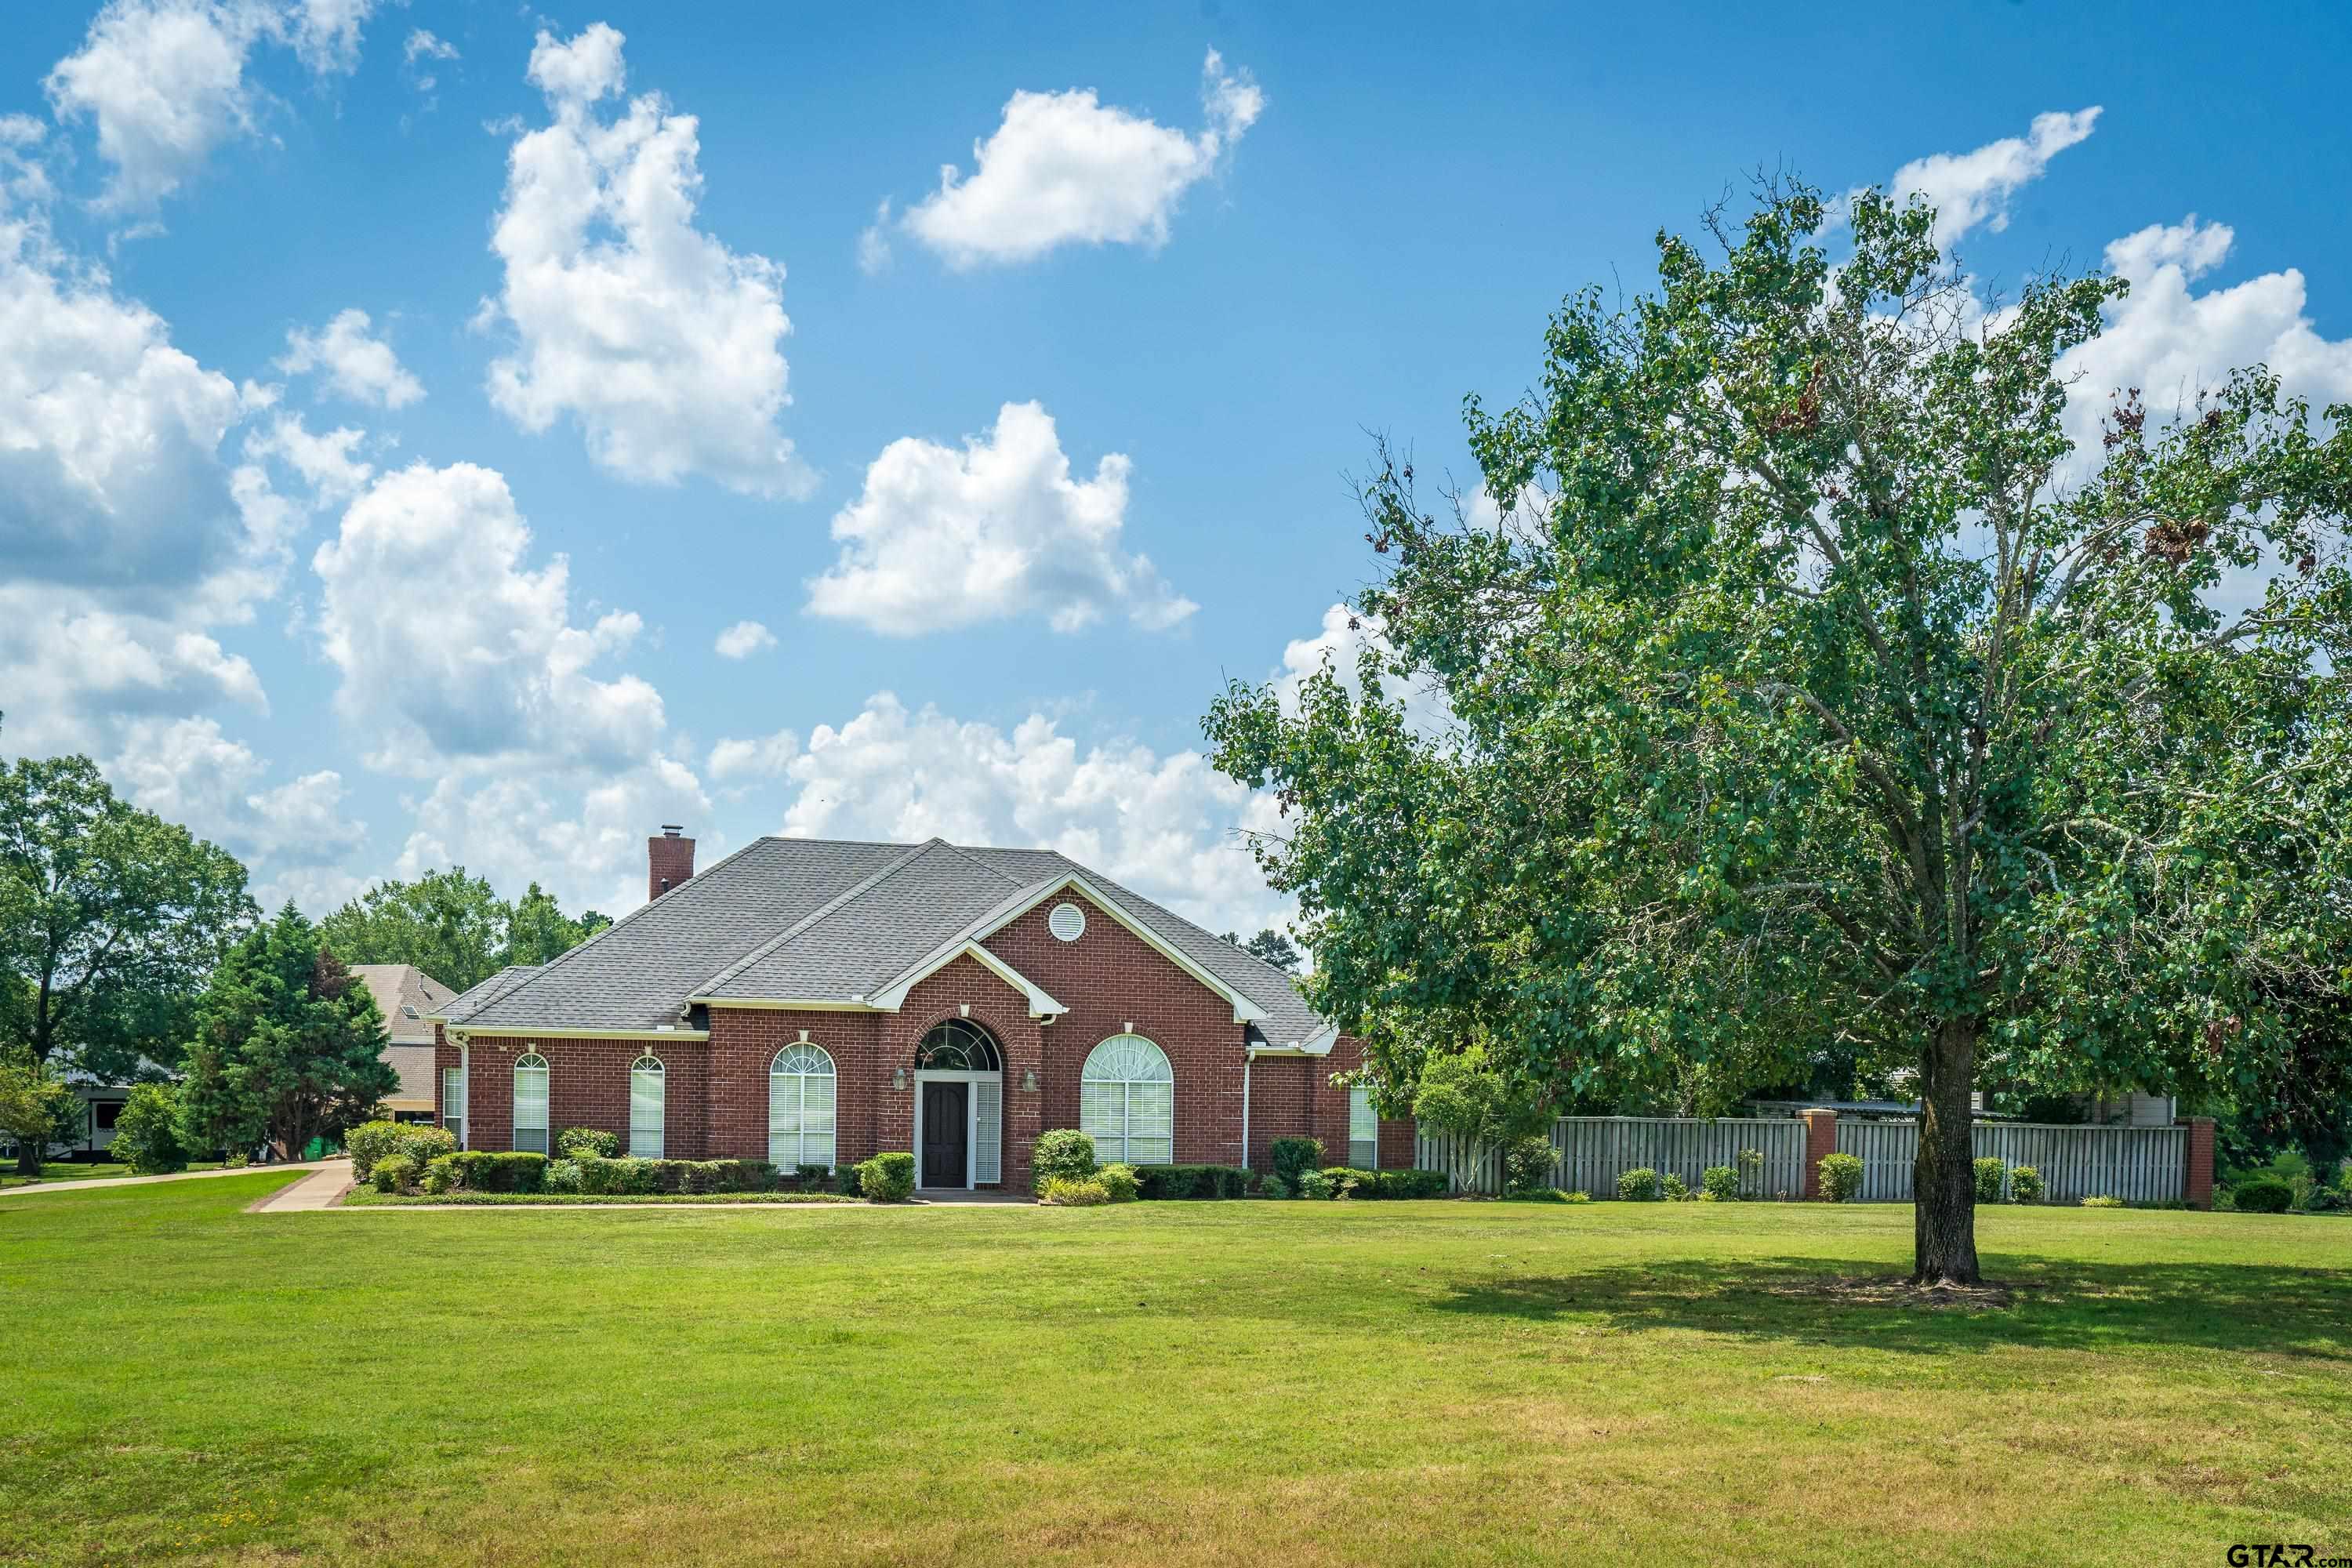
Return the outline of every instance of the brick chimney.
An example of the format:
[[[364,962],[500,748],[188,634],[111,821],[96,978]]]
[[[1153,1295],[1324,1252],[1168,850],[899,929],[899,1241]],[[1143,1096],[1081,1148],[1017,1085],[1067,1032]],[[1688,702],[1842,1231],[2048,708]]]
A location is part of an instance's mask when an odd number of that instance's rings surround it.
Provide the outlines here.
[[[691,879],[694,869],[695,839],[683,837],[680,825],[663,825],[661,835],[648,838],[648,900],[657,899],[666,891]]]

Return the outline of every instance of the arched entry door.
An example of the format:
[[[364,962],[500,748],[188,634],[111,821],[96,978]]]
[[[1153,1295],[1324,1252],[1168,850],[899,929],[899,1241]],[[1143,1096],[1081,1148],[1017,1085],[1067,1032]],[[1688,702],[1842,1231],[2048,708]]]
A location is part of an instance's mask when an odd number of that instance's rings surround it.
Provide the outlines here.
[[[919,1186],[928,1188],[969,1188],[1001,1183],[1003,1054],[988,1030],[967,1019],[956,1018],[940,1023],[925,1036],[917,1050],[913,1136]]]

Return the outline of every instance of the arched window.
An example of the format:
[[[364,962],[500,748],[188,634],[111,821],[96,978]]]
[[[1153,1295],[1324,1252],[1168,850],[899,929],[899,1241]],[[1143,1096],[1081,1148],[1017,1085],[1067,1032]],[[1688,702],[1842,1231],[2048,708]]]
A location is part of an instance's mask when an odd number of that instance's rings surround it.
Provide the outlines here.
[[[929,1030],[918,1046],[917,1068],[931,1071],[1002,1071],[1002,1055],[990,1034],[979,1026],[960,1018],[947,1020]]]
[[[666,1115],[666,1068],[659,1059],[647,1051],[633,1064],[630,1074],[630,1129],[628,1151],[633,1157],[663,1158]]]
[[[772,1059],[771,1083],[769,1160],[783,1172],[803,1164],[834,1167],[835,1161],[836,1070],[832,1058],[819,1047],[803,1042],[786,1047]]]
[[[1172,1162],[1172,1071],[1168,1058],[1156,1044],[1139,1036],[1120,1034],[1105,1039],[1089,1054],[1081,1073],[1080,1128],[1093,1138],[1099,1163],[1166,1163]]]
[[[516,1059],[512,1072],[513,1092],[513,1148],[519,1152],[548,1153],[549,1071],[547,1060],[536,1052],[528,1052]]]

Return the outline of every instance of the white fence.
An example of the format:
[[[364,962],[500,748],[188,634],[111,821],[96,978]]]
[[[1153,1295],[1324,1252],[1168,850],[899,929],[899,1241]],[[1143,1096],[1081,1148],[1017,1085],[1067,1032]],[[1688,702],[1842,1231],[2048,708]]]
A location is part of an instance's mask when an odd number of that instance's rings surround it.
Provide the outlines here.
[[[1756,1197],[1799,1196],[1802,1189],[1805,1128],[1798,1119],[1663,1119],[1592,1117],[1559,1119],[1551,1129],[1551,1141],[1560,1159],[1556,1183],[1564,1189],[1587,1191],[1596,1197],[1614,1197],[1618,1174],[1639,1167],[1678,1175],[1696,1191],[1706,1168],[1718,1165],[1741,1170],[1748,1192]],[[1444,1135],[1418,1132],[1414,1164],[1431,1169],[1454,1170],[1454,1142]],[[1455,1187],[1489,1193],[1501,1191],[1502,1183],[1496,1153],[1486,1150],[1468,1184],[1456,1174]],[[1748,1149],[1764,1155],[1760,1167],[1742,1169],[1738,1156]]]
[[[2075,1203],[2084,1196],[2109,1195],[2133,1202],[2165,1202],[2183,1199],[2188,1133],[2184,1127],[2125,1127],[1979,1123],[1972,1129],[1975,1157],[1999,1156],[2008,1167],[2030,1165],[2042,1177],[2044,1202]],[[1839,1152],[1859,1155],[1864,1166],[1862,1200],[1910,1203],[1918,1136],[1916,1121],[1866,1121],[1841,1118],[1837,1129]]]

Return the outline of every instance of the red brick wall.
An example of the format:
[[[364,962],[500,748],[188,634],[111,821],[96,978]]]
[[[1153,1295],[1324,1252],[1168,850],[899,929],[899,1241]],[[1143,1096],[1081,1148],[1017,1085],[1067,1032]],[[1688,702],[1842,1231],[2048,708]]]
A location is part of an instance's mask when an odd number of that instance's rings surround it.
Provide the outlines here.
[[[1319,1136],[1331,1164],[1346,1159],[1349,1096],[1328,1078],[1360,1065],[1359,1043],[1343,1036],[1328,1058],[1260,1058],[1250,1069],[1249,1150],[1242,1150],[1244,1035],[1228,1003],[1080,895],[1067,895],[1087,915],[1085,932],[1073,943],[1053,937],[1046,924],[1059,896],[1024,914],[987,941],[988,948],[1070,1009],[1048,1026],[1027,1016],[1025,996],[980,963],[961,957],[918,984],[897,1014],[713,1006],[707,1042],[475,1037],[471,1044],[469,1146],[491,1151],[511,1147],[511,1065],[521,1050],[535,1048],[550,1061],[550,1133],[570,1126],[599,1127],[627,1142],[628,1067],[649,1044],[667,1068],[666,1151],[672,1158],[766,1158],[769,1068],[777,1051],[805,1036],[833,1057],[837,1073],[836,1160],[844,1164],[912,1145],[914,1056],[920,1038],[940,1021],[967,1015],[994,1036],[1004,1057],[1003,1171],[1007,1188],[1026,1189],[1034,1139],[1043,1130],[1077,1125],[1082,1063],[1101,1040],[1132,1028],[1168,1053],[1174,1074],[1174,1158],[1181,1163],[1269,1164],[1269,1144],[1276,1136]],[[1383,1169],[1412,1163],[1412,1123],[1383,1121],[1379,1139]],[[458,1066],[457,1049],[443,1043],[440,1065]],[[892,1069],[908,1068],[908,1088],[891,1088]],[[1039,1079],[1036,1091],[1020,1088],[1028,1070]]]
[[[1342,1035],[1328,1057],[1261,1057],[1253,1064],[1250,1086],[1251,1167],[1261,1171],[1271,1167],[1271,1142],[1278,1137],[1314,1136],[1323,1141],[1326,1165],[1339,1165],[1347,1160],[1349,1142],[1349,1093],[1328,1082],[1334,1073],[1357,1071],[1362,1065],[1361,1042]],[[1381,1119],[1377,1135],[1380,1169],[1405,1169],[1413,1163],[1414,1137],[1412,1121]]]
[[[706,1142],[713,1158],[766,1159],[768,1154],[770,1068],[778,1051],[805,1037],[833,1058],[836,1075],[836,1163],[855,1163],[890,1145],[876,1142],[877,1105],[887,1070],[879,1057],[881,1016],[835,1011],[714,1007],[709,1010],[710,1089],[703,1112]]]
[[[1080,1074],[1085,1059],[1103,1039],[1129,1029],[1154,1041],[1170,1058],[1174,1078],[1173,1152],[1176,1163],[1232,1164],[1240,1161],[1244,1032],[1228,1003],[1076,891],[1048,899],[988,939],[986,946],[1069,1009],[1045,1031],[1041,1128],[1077,1126]],[[1065,900],[1077,905],[1087,915],[1086,930],[1075,942],[1061,942],[1046,928],[1052,909]]]
[[[550,1152],[556,1134],[567,1128],[588,1127],[614,1133],[625,1154],[629,1148],[629,1080],[633,1063],[649,1051],[665,1065],[664,1156],[676,1159],[709,1158],[702,1108],[709,1098],[709,1047],[698,1040],[476,1037],[468,1046],[467,1144],[477,1151],[502,1151],[513,1148],[512,1070],[517,1058],[534,1050],[548,1062]],[[436,1052],[441,1067],[459,1067],[459,1053],[445,1040]],[[441,1088],[436,1073],[436,1096],[438,1111]]]
[[[2214,1152],[2214,1119],[2210,1117],[2189,1117],[2180,1120],[2187,1130],[2183,1196],[2189,1208],[2210,1209],[2212,1205]]]
[[[1806,1128],[1806,1147],[1801,1196],[1808,1200],[1818,1200],[1822,1195],[1820,1161],[1837,1152],[1837,1117],[1833,1110],[1822,1108],[1806,1110],[1801,1113]]]

